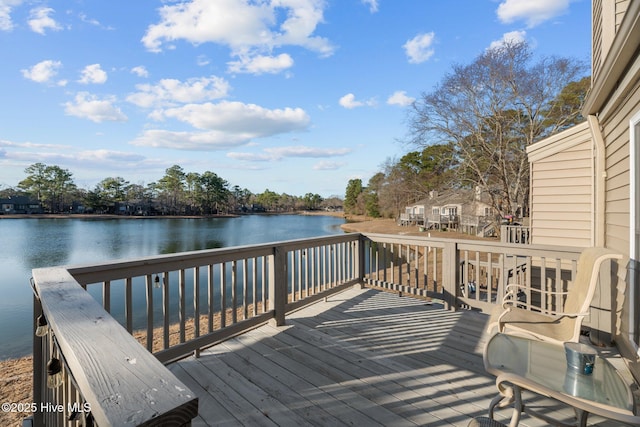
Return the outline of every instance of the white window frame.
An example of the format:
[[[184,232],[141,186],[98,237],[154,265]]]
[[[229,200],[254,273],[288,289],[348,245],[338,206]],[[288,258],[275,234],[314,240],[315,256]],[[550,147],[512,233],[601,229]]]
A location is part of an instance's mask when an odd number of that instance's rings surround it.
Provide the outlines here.
[[[637,302],[640,284],[638,281],[638,273],[637,269],[640,268],[640,237],[640,225],[638,219],[640,207],[640,185],[638,181],[640,178],[640,112],[638,112],[630,119],[630,139],[629,150],[630,174],[629,215],[630,219],[629,226],[630,231],[629,240],[629,253],[630,259],[628,275],[629,274],[629,335],[630,341],[636,346],[636,350],[640,356],[640,323]]]

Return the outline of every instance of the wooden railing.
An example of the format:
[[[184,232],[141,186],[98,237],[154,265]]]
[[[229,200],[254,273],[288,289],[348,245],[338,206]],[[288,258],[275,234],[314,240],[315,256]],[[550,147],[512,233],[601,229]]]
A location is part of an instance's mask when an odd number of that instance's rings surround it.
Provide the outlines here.
[[[504,243],[508,243],[531,244],[531,231],[529,226],[515,225],[501,225],[501,241]]]
[[[34,339],[34,395],[38,408],[63,408],[59,411],[35,411],[34,418],[47,421],[47,425],[65,425],[64,420],[76,415],[83,426],[89,416],[98,425],[161,425],[169,420],[178,425],[188,424],[197,412],[197,398],[162,365],[185,357],[269,321],[282,326],[287,313],[355,284],[443,302],[448,309],[470,308],[488,311],[500,300],[507,282],[528,283],[547,288],[566,288],[575,273],[578,250],[574,248],[540,247],[485,241],[354,233],[327,237],[167,255],[77,267],[36,269],[33,273],[35,318],[42,313],[48,322],[49,332]],[[47,388],[47,361],[54,358],[62,361],[63,386]],[[548,306],[559,301],[545,301]]]
[[[575,275],[580,248],[533,245],[508,244],[484,240],[456,240],[418,236],[400,236],[364,234],[363,246],[365,253],[365,273],[363,279],[365,284],[409,295],[440,300],[449,308],[471,308],[489,312],[501,299],[507,284],[514,283],[552,290],[566,290]],[[542,301],[543,307],[557,309],[562,301]],[[541,303],[529,295],[527,304]]]
[[[98,426],[109,425],[118,426],[154,423],[160,425],[177,418],[186,425],[197,412],[197,398],[162,365],[192,354],[270,320],[277,325],[284,324],[285,314],[307,304],[360,282],[360,235],[352,234],[277,243],[183,253],[78,267],[37,269],[33,271],[36,319],[41,313],[48,320],[49,331],[45,336],[34,340],[34,401],[62,410],[34,412],[35,424],[64,425],[64,420],[77,415],[84,425],[89,414]],[[64,383],[53,389],[46,387],[47,361],[55,358],[62,362]]]

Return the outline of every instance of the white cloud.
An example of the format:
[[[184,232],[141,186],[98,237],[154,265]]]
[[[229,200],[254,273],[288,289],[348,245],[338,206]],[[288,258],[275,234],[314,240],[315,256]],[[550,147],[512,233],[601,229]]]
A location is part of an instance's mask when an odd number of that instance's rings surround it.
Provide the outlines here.
[[[372,98],[368,100],[364,101],[359,101],[355,99],[355,95],[352,93],[348,93],[350,94],[345,95],[339,99],[339,105],[345,108],[350,109],[365,106],[376,106],[376,101]]]
[[[13,28],[13,23],[11,17],[11,11],[14,6],[19,6],[22,2],[22,0],[0,0],[0,30],[5,31],[11,31]]]
[[[526,35],[526,31],[514,31],[503,34],[502,39],[494,41],[490,44],[489,49],[496,49],[501,47],[507,44],[524,42]]]
[[[342,162],[338,162],[320,161],[313,166],[313,170],[336,170],[346,165],[346,163]]]
[[[191,125],[203,131],[190,131],[149,130],[134,140],[132,144],[142,146],[160,147],[189,150],[197,150],[220,149],[248,144],[254,139],[306,129],[309,125],[310,120],[307,114],[301,108],[267,109],[257,105],[223,101],[219,103],[188,104],[181,107],[157,111],[155,116],[159,119],[172,118]]]
[[[272,147],[264,149],[262,153],[253,153],[231,152],[226,155],[229,157],[238,160],[258,162],[267,161],[277,161],[286,158],[326,158],[348,155],[352,150],[348,148],[330,149],[326,149],[297,145],[299,146]]]
[[[210,59],[205,55],[200,55],[196,58],[196,62],[198,66],[205,66],[209,64],[210,63]]]
[[[212,130],[218,130],[235,134],[249,134],[253,137],[263,137],[293,131],[302,130],[308,127],[310,121],[309,117],[303,109],[299,108],[269,109],[253,104],[246,104],[239,102],[222,101],[218,103],[189,104],[181,107],[165,109],[162,113],[163,117],[176,119],[189,124],[199,129]]]
[[[79,83],[84,84],[101,84],[105,83],[108,77],[106,71],[102,70],[100,64],[93,64],[85,67],[81,72],[81,78],[79,79]]]
[[[38,162],[56,164],[62,167],[71,167],[94,171],[105,170],[130,170],[134,168],[138,169],[147,165],[153,165],[153,162],[148,160],[143,156],[137,153],[101,149],[97,150],[69,150],[68,147],[61,146],[59,147],[49,147],[50,151],[41,149],[36,151],[12,151],[8,152],[6,158],[30,164]]]
[[[177,103],[190,103],[213,100],[223,98],[227,96],[230,89],[230,84],[224,79],[213,75],[209,77],[191,78],[185,82],[175,79],[162,79],[156,85],[148,84],[142,84],[136,85],[137,92],[132,94],[127,97],[127,101],[139,106],[147,108],[165,106],[171,106]]]
[[[410,63],[421,63],[426,61],[434,55],[435,51],[432,47],[432,45],[435,39],[435,33],[433,32],[424,34],[420,34],[407,41],[403,46]]]
[[[7,147],[15,147],[24,148],[31,149],[29,148],[42,149],[69,150],[72,147],[68,145],[52,144],[41,143],[25,142],[17,142],[6,140],[0,140],[0,146]]]
[[[123,114],[121,110],[113,105],[115,101],[115,97],[109,97],[105,99],[99,99],[94,95],[84,92],[79,92],[76,96],[73,102],[68,102],[64,104],[65,108],[65,113],[68,115],[87,119],[97,123],[105,121],[126,121],[127,117]]]
[[[369,5],[369,8],[371,13],[375,13],[378,12],[378,0],[361,0],[365,5]]]
[[[247,144],[253,136],[249,134],[238,134],[234,135],[218,131],[199,132],[173,131],[155,129],[145,131],[142,135],[131,142],[132,145],[160,148],[166,148],[184,150],[219,150]]]
[[[520,20],[525,21],[530,28],[564,13],[568,10],[569,6],[570,0],[538,0],[534,1],[528,0],[504,0],[498,7],[496,13],[501,22],[506,23],[511,23]]]
[[[257,74],[270,73],[275,74],[292,67],[294,62],[290,55],[284,53],[277,56],[270,56],[258,55],[250,57],[243,56],[237,61],[228,62],[230,72],[235,73],[244,73]]]
[[[24,77],[30,80],[40,83],[47,83],[51,81],[57,74],[59,69],[62,67],[61,61],[45,60],[34,65],[30,68],[21,70]]]
[[[49,29],[56,31],[62,30],[62,27],[49,15],[55,12],[54,9],[45,7],[39,7],[31,10],[30,13],[30,17],[28,23],[31,29],[35,32],[44,35],[46,30]]]
[[[149,76],[149,73],[147,69],[143,66],[136,66],[131,69],[131,72],[139,77],[145,77],[145,78]]]
[[[101,149],[97,150],[87,150],[74,153],[74,157],[75,157],[86,162],[91,162],[97,164],[104,164],[106,162],[110,163],[138,161],[143,160],[145,157],[137,153],[129,152],[107,150],[105,149]]]
[[[355,95],[351,93],[350,93],[340,98],[339,103],[342,107],[350,109],[355,108],[363,105],[363,103],[358,101],[355,101]]]
[[[110,30],[110,31],[115,29],[114,27],[108,26],[103,25],[101,22],[94,18],[89,18],[86,14],[82,13],[79,13],[79,17],[82,22],[91,25],[98,27],[105,30]]]
[[[242,57],[260,57],[271,53],[273,49],[285,46],[299,46],[317,52],[322,56],[330,56],[335,49],[328,40],[314,34],[318,25],[323,22],[323,9],[326,3],[322,0],[273,0],[256,2],[248,0],[221,0],[214,2],[207,0],[192,0],[178,4],[166,5],[159,9],[160,22],[149,26],[142,40],[146,48],[155,52],[161,51],[163,46],[181,40],[196,44],[211,42],[229,46],[233,57],[240,57],[240,63],[252,63]]]
[[[387,104],[391,105],[406,106],[411,105],[416,99],[408,96],[405,91],[395,91],[387,100]]]

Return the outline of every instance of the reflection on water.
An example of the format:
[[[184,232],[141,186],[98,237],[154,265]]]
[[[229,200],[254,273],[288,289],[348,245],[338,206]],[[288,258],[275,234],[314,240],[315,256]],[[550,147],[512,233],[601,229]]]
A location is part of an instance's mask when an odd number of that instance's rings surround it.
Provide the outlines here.
[[[126,259],[163,254],[269,242],[342,233],[339,225],[345,222],[339,218],[316,216],[276,215],[270,216],[250,215],[235,218],[171,219],[156,218],[132,219],[83,219],[79,218],[47,219],[0,219],[0,293],[0,359],[19,356],[31,353],[32,337],[32,297],[29,279],[33,268],[61,265],[89,264],[117,259]]]
[[[22,231],[21,239],[15,241],[21,248],[20,253],[25,256],[24,263],[36,267],[41,267],[55,265],[65,265],[68,261],[68,257],[71,251],[71,247],[73,235],[71,222],[66,220],[58,220],[54,219],[50,223],[38,221],[34,221],[34,225],[29,227],[19,227],[16,231]],[[2,232],[2,241],[10,241],[14,230],[9,229]]]

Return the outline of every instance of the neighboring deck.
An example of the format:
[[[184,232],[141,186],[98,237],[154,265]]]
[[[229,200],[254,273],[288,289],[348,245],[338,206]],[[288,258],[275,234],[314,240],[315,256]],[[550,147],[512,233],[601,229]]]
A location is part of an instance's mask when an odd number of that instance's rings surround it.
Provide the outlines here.
[[[496,395],[495,379],[485,373],[482,360],[483,334],[488,316],[472,311],[447,311],[437,304],[369,289],[353,288],[287,316],[287,325],[283,327],[263,326],[201,352],[199,359],[191,357],[169,365],[172,372],[199,397],[199,416],[193,420],[193,426],[276,426],[341,426],[411,426],[416,425],[449,426],[466,426],[472,417],[486,416],[490,400]],[[543,399],[527,400],[531,406],[548,406],[546,412],[564,421],[571,420],[573,412]],[[543,426],[542,422],[523,416],[521,426]],[[591,416],[589,425],[613,426],[617,425]],[[506,422],[511,411],[498,411],[496,419]]]

